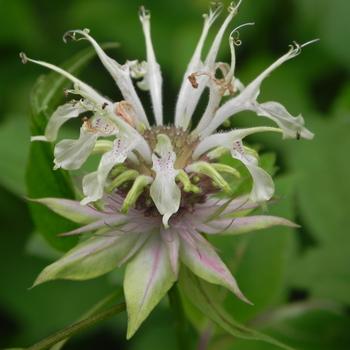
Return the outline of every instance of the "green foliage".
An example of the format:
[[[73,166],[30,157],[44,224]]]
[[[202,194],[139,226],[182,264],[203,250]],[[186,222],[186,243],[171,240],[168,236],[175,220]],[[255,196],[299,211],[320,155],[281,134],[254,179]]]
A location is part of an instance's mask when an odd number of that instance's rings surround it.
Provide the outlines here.
[[[25,165],[27,161],[30,135],[28,131],[27,120],[19,117],[16,115],[9,115],[8,118],[0,130],[0,158],[5,161],[0,162],[0,183],[8,190],[22,197],[26,193],[24,177],[25,173]],[[18,139],[15,144],[13,138],[15,134]]]
[[[218,288],[200,279],[183,267],[179,281],[181,290],[185,298],[203,313],[208,318],[235,338],[253,340],[258,340],[273,344],[285,349],[293,350],[291,348],[266,335],[262,334],[239,323],[228,313],[224,310],[221,304],[220,291],[219,293]]]
[[[314,296],[331,299],[350,304],[350,273],[349,269],[350,259],[349,253],[350,237],[347,229],[350,225],[350,217],[347,212],[350,195],[349,179],[350,165],[347,160],[350,147],[349,131],[342,121],[319,121],[313,126],[317,136],[314,142],[303,152],[291,152],[290,161],[300,169],[297,183],[298,191],[298,199],[305,226],[308,230],[313,240],[317,245],[304,252],[293,268],[294,283],[301,288],[307,288]]]

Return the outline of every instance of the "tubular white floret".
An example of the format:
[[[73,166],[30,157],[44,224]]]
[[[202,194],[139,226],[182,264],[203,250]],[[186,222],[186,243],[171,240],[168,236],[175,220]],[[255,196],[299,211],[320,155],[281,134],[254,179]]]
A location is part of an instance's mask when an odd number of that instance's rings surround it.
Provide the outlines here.
[[[89,35],[89,31],[85,30],[72,30],[65,33],[64,37],[65,41],[69,38],[76,40],[81,40],[76,36],[79,34],[91,43],[100,59],[102,63],[108,71],[115,81],[123,96],[125,100],[131,102],[134,108],[139,121],[143,123],[144,125],[149,126],[148,120],[142,105],[138,96],[136,92],[130,76],[129,69],[128,65],[121,65],[116,61],[108,56],[103,50],[97,42]]]
[[[233,98],[221,106],[215,114],[213,119],[206,129],[201,132],[201,136],[204,137],[214,132],[226,119],[239,112],[245,110],[255,110],[254,105],[258,96],[260,91],[260,87],[265,78],[266,78],[277,68],[287,61],[295,57],[300,54],[301,48],[316,41],[311,41],[303,45],[299,45],[295,43],[290,46],[290,50],[284,55],[278,59],[271,65],[265,70],[255,79],[248,85],[244,89],[238,96]]]
[[[182,108],[182,112],[179,118],[178,125],[184,129],[188,128],[193,114],[198,104],[200,97],[202,94],[208,83],[209,78],[206,76],[201,76],[198,80],[198,86],[194,89],[189,89],[187,97]],[[201,70],[212,72],[215,68],[215,62],[219,49],[222,39],[229,24],[237,12],[237,10],[241,2],[240,2],[235,6],[231,3],[228,9],[229,13],[219,30],[211,46],[203,65],[203,69]]]
[[[222,4],[214,9],[210,9],[208,14],[203,14],[204,20],[203,29],[195,50],[185,72],[182,83],[180,89],[179,94],[176,105],[175,116],[175,127],[181,127],[182,125],[185,112],[186,102],[188,98],[188,94],[194,89],[188,80],[188,76],[194,72],[201,70],[203,66],[201,58],[203,47],[209,31],[211,27],[221,12],[222,8]]]
[[[212,119],[219,106],[223,95],[225,96],[231,93],[231,94],[240,89],[235,86],[236,82],[234,77],[236,61],[235,50],[235,46],[237,46],[237,40],[240,40],[236,37],[235,39],[234,35],[238,36],[238,29],[247,26],[254,25],[254,23],[246,23],[239,26],[232,31],[229,36],[229,43],[231,54],[231,63],[230,67],[227,72],[225,72],[223,79],[224,84],[231,90],[229,91],[226,89],[222,94],[218,87],[213,82],[209,82],[209,99],[207,107],[196,128],[192,133],[198,135],[208,126]]]
[[[76,90],[81,90],[85,98],[89,99],[89,101],[98,106],[106,106],[103,110],[105,117],[113,122],[117,125],[121,132],[130,135],[139,140],[139,143],[136,149],[141,155],[147,163],[151,162],[151,152],[148,144],[140,134],[132,127],[122,119],[116,116],[114,112],[114,107],[113,103],[109,100],[103,97],[99,94],[92,88],[88,85],[61,68],[46,62],[42,61],[34,60],[28,57],[22,52],[20,55],[23,63],[30,62],[43,66],[52,70],[62,75],[74,83]],[[39,140],[44,140],[41,136]],[[33,139],[38,140],[38,138]]]

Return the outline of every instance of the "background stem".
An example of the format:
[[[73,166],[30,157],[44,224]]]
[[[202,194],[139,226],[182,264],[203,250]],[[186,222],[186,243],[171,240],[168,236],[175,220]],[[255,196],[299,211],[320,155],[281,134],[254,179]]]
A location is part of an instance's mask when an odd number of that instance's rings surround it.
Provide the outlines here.
[[[117,314],[125,310],[125,303],[121,303],[106,310],[92,316],[88,318],[73,324],[57,332],[50,336],[27,348],[27,350],[43,350],[48,348],[54,345],[60,341],[69,337],[96,324]]]
[[[180,350],[190,350],[189,341],[189,336],[188,338],[189,329],[186,317],[185,316],[181,300],[177,286],[175,283],[168,293],[170,305],[174,315],[175,319],[175,327],[177,336],[178,346]]]

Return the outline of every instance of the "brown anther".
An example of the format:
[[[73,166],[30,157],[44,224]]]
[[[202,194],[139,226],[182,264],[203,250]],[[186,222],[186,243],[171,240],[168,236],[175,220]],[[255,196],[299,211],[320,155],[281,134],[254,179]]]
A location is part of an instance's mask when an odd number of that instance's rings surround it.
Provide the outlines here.
[[[98,131],[93,127],[89,118],[88,117],[84,117],[82,118],[83,124],[83,125],[87,131],[94,132]]]
[[[106,101],[104,104],[103,102],[102,109],[104,110],[108,105],[108,104]]]
[[[214,76],[214,75],[207,72],[194,72],[188,76],[188,80],[189,80],[193,88],[198,88],[199,83],[198,85],[197,77],[202,76],[207,76],[212,82],[218,86],[221,95],[224,95],[227,90],[230,95],[234,95],[236,91],[235,90],[234,86],[229,82],[228,82],[224,79],[219,79]]]
[[[134,119],[130,113],[134,113],[132,112],[134,111],[132,105],[127,101],[121,101],[117,103],[115,109],[115,113],[118,117],[119,116],[126,122],[133,127],[135,126]]]
[[[198,83],[196,78],[197,74],[198,73],[193,73],[189,75],[188,78],[188,79],[191,84],[193,88],[197,89],[198,87]]]

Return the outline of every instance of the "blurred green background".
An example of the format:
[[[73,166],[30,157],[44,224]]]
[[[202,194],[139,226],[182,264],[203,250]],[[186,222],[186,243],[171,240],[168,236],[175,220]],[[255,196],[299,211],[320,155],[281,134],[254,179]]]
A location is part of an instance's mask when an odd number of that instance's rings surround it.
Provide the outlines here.
[[[350,0],[244,0],[239,13],[231,27],[254,20],[255,27],[241,29],[243,45],[238,48],[237,76],[246,84],[266,66],[286,51],[293,39],[300,43],[319,37],[321,42],[305,49],[300,56],[281,67],[263,84],[260,101],[274,100],[282,102],[293,115],[303,112],[307,126],[317,135],[313,141],[281,141],[278,137],[266,135],[250,139],[252,143],[262,145],[262,151],[277,154],[277,193],[282,199],[269,211],[291,218],[303,226],[300,230],[278,229],[268,230],[240,238],[220,239],[217,243],[247,296],[256,303],[254,307],[245,306],[232,298],[226,299],[226,306],[235,317],[269,333],[299,349],[350,349],[350,184],[350,44]],[[0,63],[0,223],[0,347],[29,345],[80,317],[85,311],[112,290],[121,280],[120,273],[88,282],[54,282],[29,290],[36,274],[59,254],[47,246],[35,232],[25,200],[25,173],[29,144],[29,93],[37,77],[46,71],[37,66],[20,64],[18,53],[23,50],[28,56],[59,64],[89,44],[85,42],[62,44],[62,34],[69,29],[88,28],[99,42],[117,41],[122,45],[109,53],[122,63],[127,59],[144,59],[145,53],[142,33],[137,14],[138,7],[142,4],[152,10],[152,30],[156,52],[164,74],[165,111],[170,120],[173,113],[177,89],[200,32],[202,24],[201,14],[208,9],[208,0],[177,1],[73,0],[67,1],[1,0],[0,5]],[[172,316],[165,303],[160,305],[130,343],[125,341],[126,316],[123,315],[75,338],[67,344],[67,349],[176,349]],[[96,58],[81,76],[108,96],[117,99],[119,95],[112,81]],[[213,339],[209,348],[247,350],[273,349],[272,345],[237,340],[219,332]],[[233,125],[255,125],[260,119],[250,114],[243,114],[232,120]],[[228,40],[222,46],[220,60],[229,61]]]

